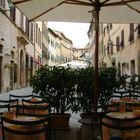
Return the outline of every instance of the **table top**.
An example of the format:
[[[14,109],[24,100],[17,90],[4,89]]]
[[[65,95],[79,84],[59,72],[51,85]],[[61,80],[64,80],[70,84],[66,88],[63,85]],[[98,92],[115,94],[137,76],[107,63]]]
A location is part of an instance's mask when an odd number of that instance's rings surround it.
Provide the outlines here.
[[[133,112],[111,112],[107,114],[109,116],[113,118],[118,118],[123,119],[127,118],[127,119],[136,117],[135,113]],[[140,115],[140,114],[139,113],[139,115]]]
[[[38,120],[38,118],[36,117],[24,116],[16,116],[12,119],[14,120],[21,121],[29,121]]]

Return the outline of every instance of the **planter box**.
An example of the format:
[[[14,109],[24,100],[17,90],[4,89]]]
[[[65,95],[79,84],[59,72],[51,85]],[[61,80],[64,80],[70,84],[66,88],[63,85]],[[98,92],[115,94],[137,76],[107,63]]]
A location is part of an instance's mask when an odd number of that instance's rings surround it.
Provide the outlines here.
[[[52,113],[52,127],[53,129],[64,130],[69,130],[70,129],[69,122],[71,115],[69,113],[65,114],[58,114]]]

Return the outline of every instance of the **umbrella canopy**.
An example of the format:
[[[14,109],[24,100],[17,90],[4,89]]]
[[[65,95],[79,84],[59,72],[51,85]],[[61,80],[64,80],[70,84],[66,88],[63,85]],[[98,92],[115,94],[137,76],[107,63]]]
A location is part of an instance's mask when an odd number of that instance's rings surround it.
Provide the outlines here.
[[[108,23],[140,23],[140,17],[138,13],[140,13],[140,0],[40,0],[11,0],[16,6],[21,11],[27,16],[29,20],[42,20],[53,21],[82,22],[90,22],[94,13],[96,9],[96,7],[99,8],[100,12],[100,22]],[[93,12],[93,13],[90,12],[94,11]]]
[[[93,101],[95,106],[95,111],[97,111],[97,104],[99,95],[98,76],[98,57],[99,37],[99,22],[106,23],[140,23],[140,0],[11,0],[16,7],[25,15],[27,16],[27,17],[30,21],[35,20],[59,21],[70,22],[88,22],[95,23],[95,58],[94,89],[94,97]]]
[[[78,68],[83,68],[88,67],[87,63],[82,63],[74,61],[72,61],[58,65],[61,66],[65,67]]]

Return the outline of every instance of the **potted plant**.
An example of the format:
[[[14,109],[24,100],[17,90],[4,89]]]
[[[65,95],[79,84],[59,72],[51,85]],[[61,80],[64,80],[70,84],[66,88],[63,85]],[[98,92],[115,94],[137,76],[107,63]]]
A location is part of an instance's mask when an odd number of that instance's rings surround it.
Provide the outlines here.
[[[112,95],[116,88],[118,88],[117,72],[117,69],[114,67],[110,67],[106,68],[100,68],[99,71],[99,78],[100,90],[99,103],[102,107],[102,109],[104,112],[106,108],[105,108],[107,104],[109,104],[110,99]]]
[[[80,116],[83,118],[84,117],[91,116],[91,114],[93,111],[93,73],[94,75],[93,67],[86,67],[88,68],[76,69],[75,72],[76,88],[75,98],[74,102],[75,101],[72,106],[72,111],[78,113],[76,112],[80,112]]]
[[[94,112],[93,97],[94,99],[94,68],[92,67],[88,67],[84,69],[77,69],[76,80],[77,78],[77,84],[76,91],[77,95],[76,97],[75,104],[72,109],[75,112],[81,111],[81,116],[82,118],[89,117],[93,116]],[[100,68],[99,71],[99,77],[100,93],[98,101],[98,105],[100,106],[103,111],[105,106],[109,101],[109,99],[110,99],[114,89],[117,87],[116,70],[117,72],[116,68],[112,67],[110,68]]]
[[[52,112],[54,117],[58,117],[57,120],[60,118],[61,121],[65,121],[64,120],[62,117],[62,116],[66,116],[67,120],[67,123],[69,123],[70,113],[66,113],[67,110],[68,112],[71,108],[72,103],[74,100],[75,85],[74,74],[74,70],[68,67],[68,68],[63,67],[59,66],[60,67],[51,66],[53,67],[45,65],[38,70],[37,70],[35,75],[30,79],[30,84],[33,88],[33,92],[38,93],[42,96],[45,97],[46,100],[54,110]],[[69,128],[69,124],[66,124],[62,125],[62,122],[60,124],[56,124],[57,126],[55,127],[59,128],[58,127],[62,129],[67,128],[67,129]],[[53,122],[56,122],[55,118],[54,119],[55,121]],[[60,116],[61,115],[61,118]]]

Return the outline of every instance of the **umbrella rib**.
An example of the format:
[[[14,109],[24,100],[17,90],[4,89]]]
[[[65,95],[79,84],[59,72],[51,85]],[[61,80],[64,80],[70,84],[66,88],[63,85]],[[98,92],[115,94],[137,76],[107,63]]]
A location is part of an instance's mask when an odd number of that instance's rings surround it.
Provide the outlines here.
[[[90,3],[77,0],[68,0],[63,3],[69,4],[82,5],[89,6],[93,6],[94,3]]]
[[[45,14],[56,8],[65,3],[67,4],[75,4],[76,6],[76,4],[79,5],[92,6],[94,6],[90,3],[84,2],[77,0],[74,1],[75,0],[67,0],[66,0],[62,2],[53,7],[51,7],[51,8],[36,16],[29,20],[30,21],[32,21]],[[71,1],[71,2],[71,3],[68,2]],[[72,1],[74,2],[72,3]]]
[[[133,7],[127,3],[123,0],[122,0],[126,6],[127,6],[131,9],[135,11],[140,14],[140,11],[137,9]]]
[[[12,3],[15,5],[27,2],[32,1],[34,0],[23,0],[21,1],[17,1]]]
[[[30,22],[45,14],[54,9],[58,7],[64,3],[64,1],[60,3],[53,7],[52,7],[49,9],[38,15],[29,20],[29,22]]]
[[[104,4],[108,2],[109,1],[111,0],[106,0],[101,3]]]
[[[111,6],[115,6],[126,5],[126,3],[129,4],[127,3],[131,3],[139,1],[140,3],[140,0],[128,0],[124,1],[116,2],[108,3],[105,4],[104,2],[102,5],[102,7]]]

